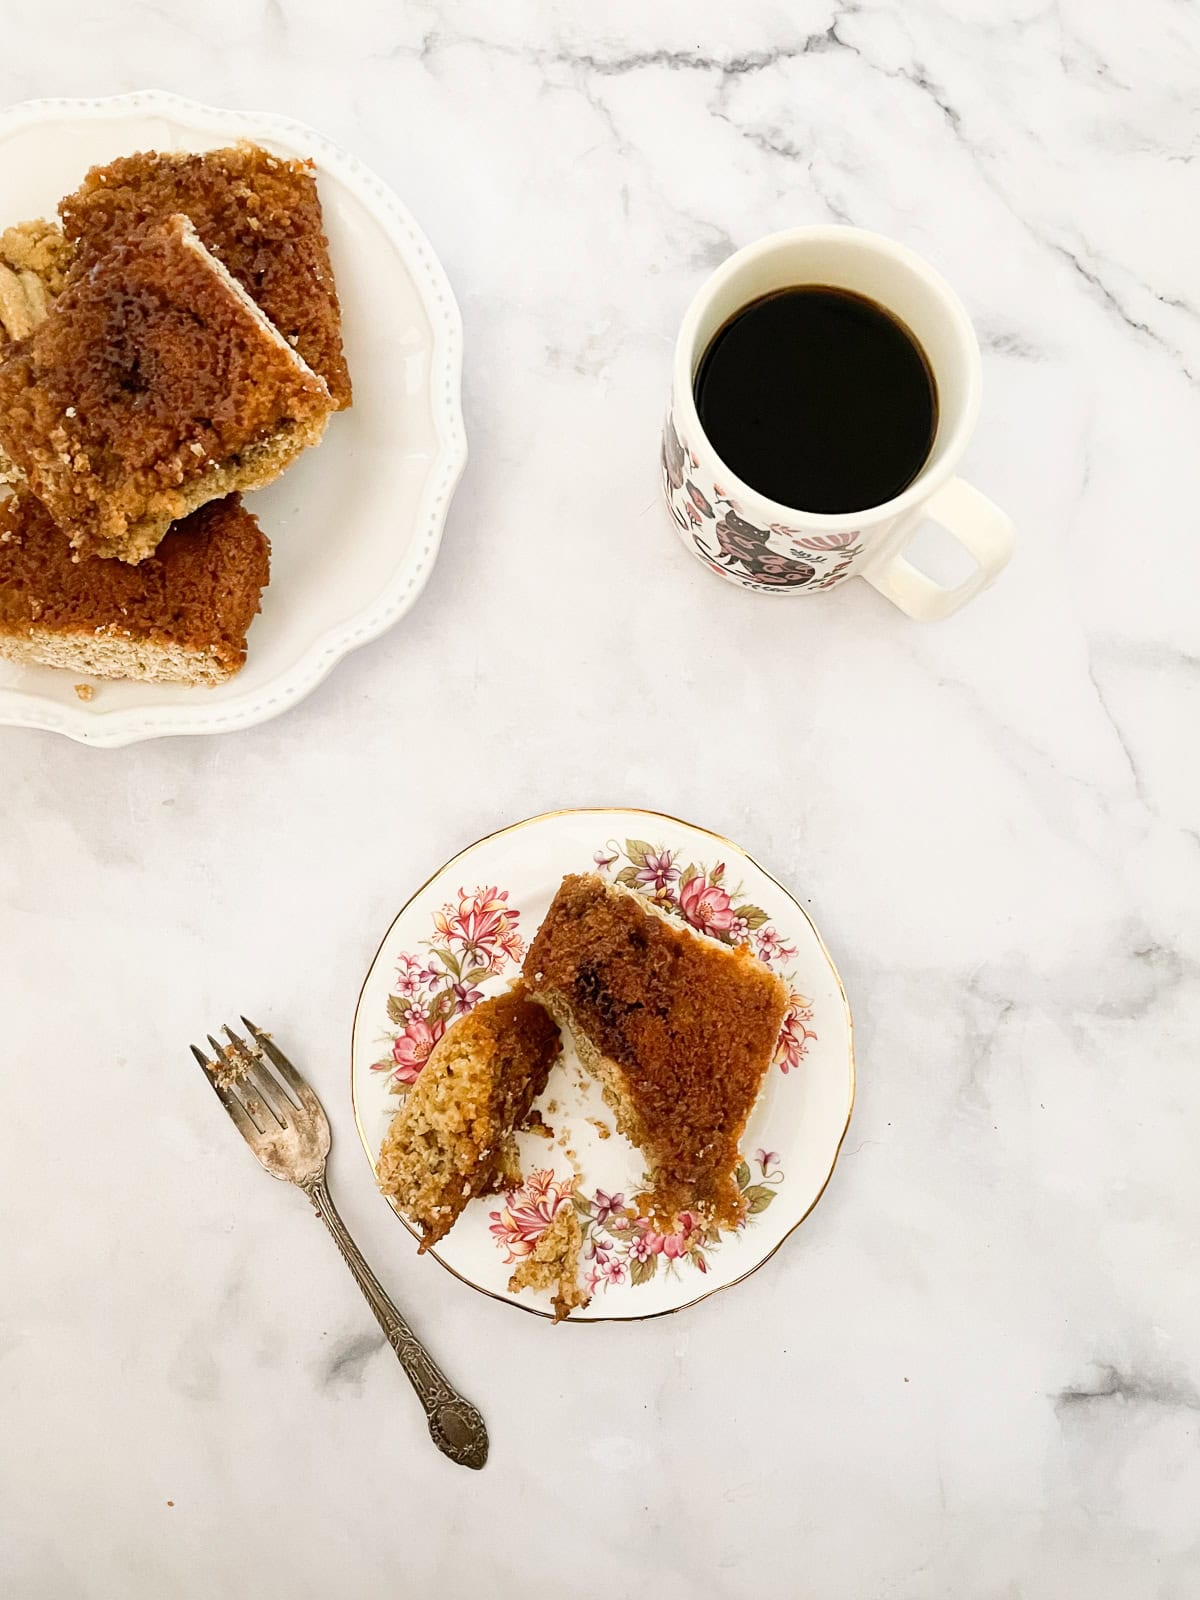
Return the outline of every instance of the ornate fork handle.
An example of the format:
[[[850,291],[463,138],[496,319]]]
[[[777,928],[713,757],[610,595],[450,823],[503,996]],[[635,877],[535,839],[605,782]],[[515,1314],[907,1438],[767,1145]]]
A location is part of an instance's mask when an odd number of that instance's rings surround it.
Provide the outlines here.
[[[489,1443],[485,1425],[477,1408],[456,1392],[391,1301],[353,1241],[333,1203],[322,1172],[302,1186],[332,1236],[418,1396],[428,1418],[430,1434],[440,1450],[454,1462],[476,1469],[482,1468],[487,1458]]]

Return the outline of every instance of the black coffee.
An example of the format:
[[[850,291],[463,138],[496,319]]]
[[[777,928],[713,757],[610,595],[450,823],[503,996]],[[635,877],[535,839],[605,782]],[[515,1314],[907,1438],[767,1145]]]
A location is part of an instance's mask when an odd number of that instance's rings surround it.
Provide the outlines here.
[[[718,455],[745,483],[771,499],[801,511],[835,514],[869,509],[892,499],[916,478],[929,455],[937,423],[936,385],[922,349],[906,328],[878,304],[855,293],[825,286],[804,286],[774,292],[743,307],[716,333],[698,368],[694,388],[701,426]]]

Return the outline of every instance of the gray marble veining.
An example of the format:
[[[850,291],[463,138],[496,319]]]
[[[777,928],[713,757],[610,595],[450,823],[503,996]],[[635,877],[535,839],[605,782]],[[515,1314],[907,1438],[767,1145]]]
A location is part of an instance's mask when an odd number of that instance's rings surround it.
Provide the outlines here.
[[[0,100],[163,86],[213,103],[277,109],[317,125],[392,181],[435,242],[464,308],[470,462],[430,587],[400,628],[350,659],[290,715],[240,735],[91,752],[42,735],[0,730],[0,1017],[0,1593],[24,1600],[421,1595],[726,1600],[781,1594],[853,1600],[1191,1600],[1200,1590],[1200,775],[1198,164],[1200,9],[1174,0],[1024,0],[1006,7],[960,0],[504,7],[468,0],[149,4],[107,11],[68,0],[10,17]],[[801,891],[838,959],[856,1010],[860,1096],[842,1164],[818,1210],[765,1270],[689,1313],[644,1325],[551,1328],[471,1293],[414,1251],[371,1185],[348,1115],[349,1025],[361,977],[389,920],[410,889],[471,838],[535,810],[597,802],[654,806],[733,835]],[[683,554],[658,502],[656,447],[675,327],[700,278],[731,249],[773,228],[835,219],[878,228],[924,252],[957,286],[982,334],[986,399],[965,472],[1017,520],[1020,552],[1000,584],[957,619],[919,630],[859,584],[812,602],[770,605],[715,582]],[[187,1040],[236,1004],[286,1033],[335,1121],[334,1178],[348,1223],[383,1279],[487,1413],[494,1454],[478,1478],[442,1462],[342,1268],[306,1212],[264,1181],[196,1083]]]

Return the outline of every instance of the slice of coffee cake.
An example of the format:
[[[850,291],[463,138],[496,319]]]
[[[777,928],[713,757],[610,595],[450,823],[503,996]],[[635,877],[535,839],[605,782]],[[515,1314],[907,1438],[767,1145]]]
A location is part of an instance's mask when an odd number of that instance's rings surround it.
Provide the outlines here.
[[[337,410],[351,405],[351,383],[342,347],[339,305],[312,163],[280,158],[250,143],[199,154],[180,152],[134,154],[90,171],[78,191],[62,200],[59,209],[67,239],[75,243],[84,267],[145,222],[180,213],[190,218],[200,237],[316,373],[325,378]]]
[[[724,1228],[740,1221],[743,1206],[734,1174],[740,1160],[739,1141],[771,1059],[789,999],[784,984],[744,947],[730,948],[661,917],[641,898],[591,874],[565,877],[528,951],[523,973],[528,988],[572,1034],[582,1063],[597,1077],[622,1132],[643,1151],[649,1170],[648,1208],[668,1226],[681,1210],[693,1210],[707,1223]]]
[[[562,1046],[557,1026],[542,1007],[531,1002],[520,985],[482,1003],[450,1027],[432,1051],[412,1089],[385,1136],[378,1165],[379,1186],[422,1231],[421,1251],[446,1235],[471,1198],[520,1182],[513,1136],[543,1088]]]
[[[199,240],[187,218],[176,216],[143,229],[73,277],[42,322],[0,360],[0,446],[79,552],[137,562],[150,555],[171,523],[217,497],[273,481],[302,449],[319,441],[331,410],[329,391]]]
[[[269,545],[253,516],[243,509],[237,496],[213,502],[170,530],[151,558],[137,566],[91,557],[76,561],[67,539],[37,500],[25,493],[0,502],[0,656],[28,664],[41,664],[97,676],[214,685],[238,672],[246,657],[246,632],[257,610],[269,573]]]

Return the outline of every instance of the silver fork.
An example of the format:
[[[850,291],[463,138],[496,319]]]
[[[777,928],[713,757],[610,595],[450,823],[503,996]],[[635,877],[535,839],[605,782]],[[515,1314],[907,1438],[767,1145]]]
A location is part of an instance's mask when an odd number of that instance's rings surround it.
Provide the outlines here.
[[[329,1123],[318,1098],[268,1035],[243,1016],[241,1020],[255,1043],[250,1046],[226,1025],[227,1047],[208,1034],[215,1059],[210,1062],[194,1044],[191,1050],[228,1114],[263,1167],[275,1177],[300,1186],[332,1236],[423,1405],[434,1442],[453,1461],[478,1470],[486,1463],[489,1440],[479,1409],[456,1392],[387,1295],[355,1245],[333,1203],[326,1186],[326,1163],[331,1139]]]

